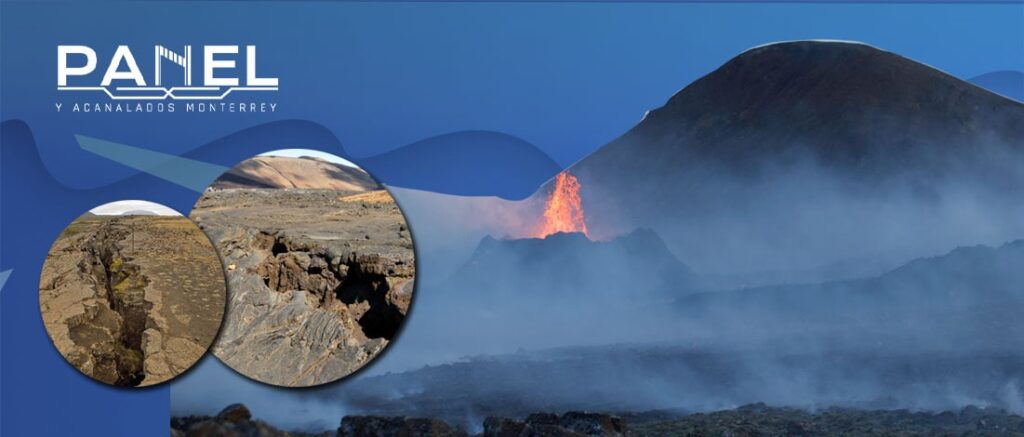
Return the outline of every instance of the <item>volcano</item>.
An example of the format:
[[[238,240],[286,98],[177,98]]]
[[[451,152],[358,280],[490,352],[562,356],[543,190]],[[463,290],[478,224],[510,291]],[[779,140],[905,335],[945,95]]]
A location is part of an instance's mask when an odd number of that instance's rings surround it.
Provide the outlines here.
[[[542,217],[537,226],[536,237],[543,238],[556,233],[580,233],[588,236],[588,230],[580,196],[580,184],[574,176],[567,172],[560,172],[555,179],[554,186],[546,201]]]
[[[648,229],[639,229],[608,241],[592,241],[582,233],[556,233],[543,238],[500,240],[488,236],[481,241],[471,258],[449,281],[449,289],[464,290],[490,298],[503,296],[516,297],[532,296],[555,297],[595,297],[606,296],[622,298],[645,297],[674,297],[687,292],[695,281],[696,276],[690,268],[674,256],[656,233]]]
[[[992,162],[978,161],[982,153],[1003,149],[1024,152],[1024,106],[913,60],[860,43],[804,41],[766,45],[748,50],[671,97],[663,107],[650,111],[635,128],[570,168],[580,179],[589,179],[598,174],[632,189],[653,181],[682,180],[696,167],[716,167],[719,171],[739,176],[754,177],[771,165],[784,165],[802,158],[813,159],[839,172],[864,181],[877,181],[917,172],[914,178],[921,181],[953,168],[952,158],[975,158],[964,164],[978,169]]]
[[[1024,236],[1022,209],[1014,207],[1013,195],[1024,183],[1024,104],[1002,97],[916,61],[865,44],[827,41],[799,41],[765,45],[748,50],[674,94],[662,107],[649,111],[636,127],[565,170],[577,178],[590,236],[598,240],[640,227],[654,228],[677,254],[703,273],[806,269],[860,255],[893,251],[895,246],[913,252],[903,260],[944,247],[981,242],[994,243]],[[956,224],[965,205],[1000,221]],[[538,200],[555,190],[559,180],[551,180],[534,195]],[[983,237],[971,231],[987,227],[1001,232]]]

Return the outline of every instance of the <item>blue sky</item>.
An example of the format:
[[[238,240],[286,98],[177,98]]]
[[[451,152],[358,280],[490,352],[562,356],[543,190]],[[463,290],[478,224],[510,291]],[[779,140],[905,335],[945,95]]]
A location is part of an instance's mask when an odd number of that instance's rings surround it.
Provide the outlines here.
[[[2,101],[3,119],[24,118],[33,126],[48,125],[54,128],[36,129],[38,141],[60,147],[72,146],[71,131],[103,138],[117,130],[114,140],[178,154],[257,122],[298,117],[319,122],[333,131],[353,157],[370,156],[434,135],[469,129],[495,130],[519,136],[541,147],[565,166],[631,128],[647,110],[661,105],[673,93],[749,47],[773,41],[818,38],[862,41],[921,61],[963,78],[999,70],[1024,70],[1024,4],[853,4],[479,3],[347,3],[319,2],[296,4],[219,2],[202,4],[202,14],[190,2],[162,4],[160,14],[141,3],[110,3],[51,5],[5,3],[2,26],[5,73]],[[258,44],[261,75],[280,76],[279,112],[268,115],[205,116],[180,114],[171,119],[188,119],[191,128],[185,133],[165,117],[56,117],[53,113],[55,44],[84,43],[98,47],[101,59],[110,55],[114,44],[127,42],[144,51],[156,44],[177,47],[187,43]],[[43,154],[48,161],[91,159],[48,151]]]

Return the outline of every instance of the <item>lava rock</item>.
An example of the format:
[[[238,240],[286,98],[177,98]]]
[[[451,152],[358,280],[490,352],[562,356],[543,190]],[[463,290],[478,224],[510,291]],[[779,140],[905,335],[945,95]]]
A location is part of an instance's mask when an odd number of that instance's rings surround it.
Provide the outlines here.
[[[619,417],[598,413],[576,412],[568,412],[561,416],[551,413],[535,413],[528,416],[523,422],[505,418],[488,417],[484,422],[484,429],[483,436],[488,437],[519,437],[548,436],[568,437],[575,436],[622,436],[626,434],[626,426],[624,421]]]
[[[170,433],[172,437],[291,437],[289,433],[282,431],[261,421],[251,419],[251,414],[247,407],[242,404],[232,404],[225,408],[215,417],[205,416],[195,416],[175,417],[170,420],[171,428]]]
[[[226,421],[237,424],[251,419],[251,412],[242,404],[236,404],[238,403],[227,406],[217,415],[217,419]]]
[[[396,417],[358,416],[346,416],[341,420],[341,425],[338,429],[338,437],[357,436],[401,437],[412,436],[445,437],[454,437],[469,436],[463,431],[455,428],[437,419]]]

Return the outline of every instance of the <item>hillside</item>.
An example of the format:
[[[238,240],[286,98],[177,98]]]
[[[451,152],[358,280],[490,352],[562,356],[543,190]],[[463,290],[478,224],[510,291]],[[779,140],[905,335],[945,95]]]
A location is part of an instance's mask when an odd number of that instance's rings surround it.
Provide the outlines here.
[[[316,158],[308,157],[259,156],[245,160],[223,175],[212,185],[215,189],[234,188],[293,188],[316,189],[332,189],[350,191],[369,191],[381,188],[364,170]]]

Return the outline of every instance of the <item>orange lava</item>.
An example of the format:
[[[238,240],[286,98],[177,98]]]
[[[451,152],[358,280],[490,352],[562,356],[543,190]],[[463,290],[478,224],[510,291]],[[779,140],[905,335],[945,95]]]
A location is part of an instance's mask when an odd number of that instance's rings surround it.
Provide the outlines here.
[[[577,178],[567,172],[561,172],[557,176],[554,189],[549,196],[545,205],[542,221],[539,225],[535,237],[544,238],[552,234],[562,232],[578,232],[589,236],[579,192],[580,184]]]

